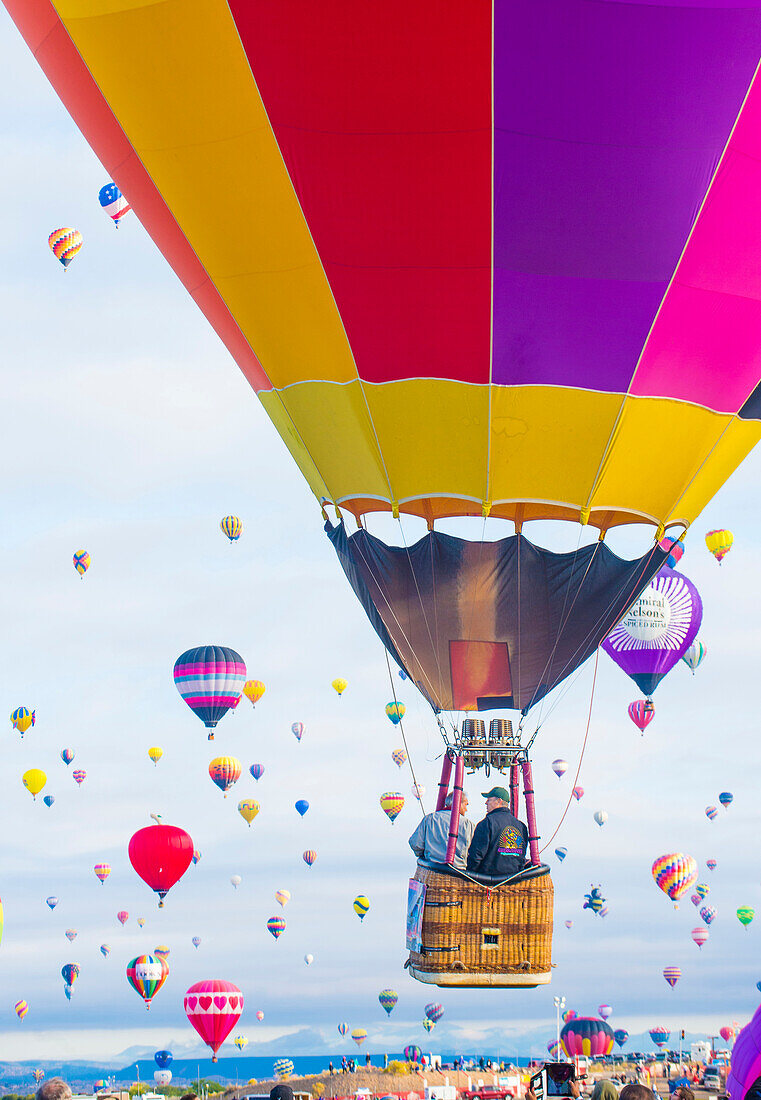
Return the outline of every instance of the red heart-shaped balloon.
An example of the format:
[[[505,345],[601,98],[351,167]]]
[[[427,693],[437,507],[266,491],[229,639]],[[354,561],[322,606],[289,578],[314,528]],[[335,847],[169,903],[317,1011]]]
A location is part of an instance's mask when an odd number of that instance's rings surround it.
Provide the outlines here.
[[[210,997],[201,996],[199,999],[199,1003],[201,1007],[204,1011],[208,1011],[211,1006],[212,1002],[212,998]]]

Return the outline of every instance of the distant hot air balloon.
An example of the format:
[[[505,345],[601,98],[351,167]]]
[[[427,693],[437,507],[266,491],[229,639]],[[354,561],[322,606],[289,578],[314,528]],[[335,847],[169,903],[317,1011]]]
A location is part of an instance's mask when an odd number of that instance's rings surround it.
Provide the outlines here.
[[[611,1006],[606,1004],[603,1004],[598,1007],[598,1014],[603,1020],[607,1020],[612,1014],[613,1010]]]
[[[51,897],[46,898],[46,903],[52,911],[58,903],[58,898],[54,896],[49,896]]]
[[[381,808],[393,824],[403,808],[405,799],[402,794],[398,792],[385,792],[379,799]]]
[[[705,537],[707,549],[711,552],[720,565],[723,559],[731,549],[733,544],[733,534],[729,530],[721,529],[717,529],[708,532]]]
[[[567,855],[567,848],[563,847],[559,847],[555,849],[555,854],[560,862],[564,861]]]
[[[714,859],[706,859],[706,866],[710,871],[714,871],[717,866],[717,861]]]
[[[635,702],[629,703],[628,710],[629,717],[642,734],[650,721],[654,718],[655,710],[654,705],[651,699],[633,701]]]
[[[430,1003],[425,1006],[424,1011],[426,1018],[434,1021],[434,1023],[438,1022],[444,1015],[444,1011],[443,1006],[439,1003]]]
[[[414,783],[412,789],[414,797],[420,802],[426,793],[426,789],[422,784]]]
[[[314,957],[312,953],[308,953],[304,955],[304,961],[307,966],[311,965],[314,961]]]
[[[380,991],[378,999],[381,1006],[389,1016],[398,1002],[398,993],[393,989],[387,988]]]
[[[163,749],[158,746],[153,746],[148,749],[148,755],[151,761],[156,765],[163,755]]]
[[[354,911],[359,917],[362,922],[365,916],[369,910],[370,906],[370,901],[368,897],[364,895],[358,895],[354,900],[353,905]]]
[[[243,692],[253,706],[262,698],[266,690],[265,684],[259,680],[247,680],[243,686]]]
[[[200,851],[195,848],[192,855],[192,861],[193,865],[197,865],[202,857]]]
[[[709,938],[709,933],[707,928],[697,927],[691,931],[691,937],[698,947],[701,948],[706,943]]]
[[[153,953],[157,958],[166,959],[168,958],[171,952],[169,947],[165,945],[159,945],[154,948]]]
[[[220,646],[202,646],[184,652],[176,661],[174,667],[174,682],[180,694],[190,708],[209,730],[208,740],[214,739],[214,730],[218,722],[241,694],[246,680],[246,667],[242,657],[233,649]]]
[[[241,762],[236,758],[229,756],[222,756],[212,760],[209,765],[209,776],[226,797],[226,793],[240,777],[242,770]]]
[[[132,209],[115,183],[109,182],[100,189],[98,198],[101,206],[104,210],[112,219],[116,228],[118,228],[120,220]]]
[[[79,966],[75,963],[65,963],[61,970],[62,977],[65,983],[73,986],[80,972]]]
[[[81,787],[87,776],[86,770],[80,769],[72,771],[72,776],[75,782]]]
[[[566,1023],[578,1017],[578,1013],[572,1009],[568,1009],[562,1015],[562,1019],[564,1023]]]
[[[75,751],[69,748],[64,748],[60,754],[62,760],[67,766],[71,764],[75,756]]]
[[[280,1080],[287,1080],[294,1072],[294,1063],[289,1059],[282,1058],[275,1061],[273,1068],[275,1076]]]
[[[420,1048],[415,1045],[409,1045],[404,1048],[403,1054],[406,1061],[415,1064],[420,1062],[423,1056]]]
[[[165,1087],[169,1085],[172,1079],[172,1072],[167,1069],[162,1070],[158,1068],[153,1075],[155,1084],[159,1087]]]
[[[49,246],[54,255],[66,269],[81,249],[83,242],[82,234],[78,230],[68,227],[62,227],[50,233],[48,239]]]
[[[231,543],[238,540],[242,532],[243,524],[239,517],[232,515],[224,516],[220,523],[220,527],[222,531],[228,538]]]
[[[241,875],[235,874],[230,877],[230,882],[236,890],[241,883],[242,881]]]
[[[267,922],[267,929],[276,940],[286,930],[286,920],[281,916],[272,916]]]
[[[719,795],[719,802],[726,810],[733,801],[733,794],[730,792],[721,792]]]
[[[238,803],[238,811],[247,823],[250,829],[251,823],[260,811],[260,804],[256,801],[252,799],[245,799]]]
[[[264,1019],[264,1013],[262,1010],[258,1010],[255,1014],[256,1019],[260,1022]]]
[[[650,1029],[649,1034],[654,1044],[662,1049],[666,1044],[670,1037],[670,1032],[667,1028],[661,1027],[657,1027]]]
[[[361,1047],[367,1037],[367,1033],[365,1029],[361,1028],[356,1028],[352,1030],[351,1035],[352,1040],[356,1043],[358,1047]]]
[[[122,925],[124,925],[128,919],[129,915],[128,911],[119,911],[117,914],[117,918]]]
[[[298,741],[300,741],[302,737],[304,729],[303,723],[299,722],[294,722],[291,727],[292,732]]]
[[[32,1074],[35,1082],[39,1084],[45,1076],[45,1071],[40,1068],[34,1069]]]
[[[695,893],[690,896],[691,903],[697,907],[700,906],[702,899],[700,895]]]
[[[565,760],[560,758],[553,761],[551,767],[558,778],[560,778],[564,775],[568,768],[568,762]]]
[[[28,1011],[28,1004],[25,1000],[21,1000],[16,1002],[14,1006],[14,1010],[18,1018],[21,1020],[24,1018]]]
[[[261,778],[265,771],[264,765],[258,764],[252,764],[249,769],[251,776],[257,781]]]
[[[407,760],[407,756],[405,751],[397,749],[392,752],[391,756],[393,761],[397,766],[401,768]]]
[[[582,908],[591,910],[595,914],[600,914],[606,900],[602,895],[600,886],[592,886],[589,893],[585,894],[585,901]]]
[[[190,864],[193,852],[193,841],[186,831],[176,826],[158,823],[139,830],[130,839],[128,852],[130,861],[135,871],[159,897],[159,908],[163,907],[166,895],[186,871]]]
[[[184,1007],[189,1021],[201,1038],[212,1050],[212,1061],[217,1062],[217,1051],[239,1019],[244,1006],[244,1000],[241,992],[234,984],[218,979],[197,982],[189,988],[184,999]]]
[[[547,1043],[546,1048],[552,1061],[557,1061],[561,1050],[559,1042],[552,1040]]]
[[[107,958],[111,950],[110,945],[105,943],[100,945],[100,950],[104,958]]]
[[[20,732],[22,739],[25,732],[35,724],[36,718],[36,711],[30,711],[25,707],[18,707],[11,713],[10,718],[13,727]]]
[[[688,667],[692,671],[693,675],[704,659],[707,653],[706,648],[702,642],[695,640],[683,655],[682,659]]]
[[[710,887],[706,884],[700,883],[695,888],[695,892],[702,900],[706,897],[710,891]]]
[[[345,679],[341,678],[337,678],[333,680],[331,685],[340,697],[346,689],[348,683]]]
[[[718,809],[714,806],[708,806],[705,810],[705,814],[708,819],[712,821],[715,820],[718,815]]]
[[[663,969],[663,976],[664,978],[671,988],[674,988],[682,975],[681,969],[676,966],[671,966]]]
[[[74,553],[73,558],[73,566],[81,578],[89,568],[91,563],[91,555],[85,550],[81,550]]]
[[[317,855],[316,851],[311,849],[303,852],[302,858],[307,865],[307,866],[311,867],[317,859]]]
[[[737,909],[737,917],[741,924],[746,927],[752,922],[755,914],[753,908],[746,906],[742,906]]]
[[[570,930],[573,926],[573,921],[571,920],[565,920],[564,923],[566,928]]]
[[[295,802],[295,808],[299,815],[303,817],[309,809],[309,801],[302,799]]]
[[[111,873],[111,866],[106,863],[97,863],[93,869],[96,876],[103,885]]]
[[[287,890],[276,890],[275,897],[278,903],[284,908],[290,900],[291,896],[290,892]]]
[[[677,852],[664,854],[654,861],[651,872],[656,885],[676,904],[688,889],[697,881],[697,864],[694,857]]]
[[[241,1050],[245,1048],[249,1041],[245,1035],[237,1035],[233,1040],[237,1048]]]
[[[393,725],[398,725],[403,718],[406,711],[404,703],[394,701],[387,704],[385,708],[386,715]]]
[[[43,796],[43,803],[50,808],[54,804],[55,800],[54,796],[50,795]]]
[[[623,1047],[628,1040],[630,1034],[624,1029],[619,1029],[614,1031],[614,1038],[616,1043],[620,1048]]]
[[[608,819],[608,815],[606,811],[600,810],[595,812],[593,816],[596,823],[601,827],[605,824]]]
[[[200,945],[202,941],[200,937],[194,936],[191,941],[194,947],[197,949]]]
[[[584,1017],[577,1017],[564,1025],[560,1035],[561,1046],[569,1058],[588,1052],[588,1057],[595,1058],[609,1054],[614,1046],[614,1033],[608,1024],[600,1019]]]
[[[169,973],[167,961],[148,954],[144,954],[136,957],[128,963],[126,971],[127,980],[130,984],[143,999],[148,1010],[152,1000],[164,983]]]
[[[726,1043],[731,1043],[734,1039],[736,1034],[734,1028],[730,1026],[724,1026],[719,1029],[719,1034]]]
[[[435,1022],[427,1018],[422,1021],[423,1028],[429,1033],[436,1027]]]
[[[584,788],[580,786],[576,786],[573,788],[572,795],[576,801],[580,801],[584,794]]]
[[[47,778],[45,772],[37,768],[33,768],[27,770],[22,776],[22,783],[29,791],[35,800],[37,794],[44,788]]]
[[[700,910],[700,915],[706,925],[711,925],[717,914],[717,910],[711,906],[703,906]]]

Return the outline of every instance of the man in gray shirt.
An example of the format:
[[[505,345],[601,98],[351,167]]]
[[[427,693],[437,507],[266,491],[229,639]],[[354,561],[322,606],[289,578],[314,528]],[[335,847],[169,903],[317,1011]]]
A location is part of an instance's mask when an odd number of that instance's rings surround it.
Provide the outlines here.
[[[445,863],[448,844],[453,794],[448,793],[444,809],[427,814],[422,820],[409,840],[410,846],[417,858],[440,864]],[[465,817],[468,806],[468,796],[463,792],[460,801],[460,819],[453,868],[465,871],[466,867],[468,850],[476,825]]]

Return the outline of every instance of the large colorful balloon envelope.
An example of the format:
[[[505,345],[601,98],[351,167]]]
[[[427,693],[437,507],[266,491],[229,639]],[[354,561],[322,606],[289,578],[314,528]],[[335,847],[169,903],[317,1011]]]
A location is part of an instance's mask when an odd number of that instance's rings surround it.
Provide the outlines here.
[[[406,706],[402,703],[394,701],[387,704],[385,708],[386,715],[393,725],[398,725],[403,718],[406,711]]]
[[[670,1037],[670,1031],[663,1027],[656,1027],[649,1030],[649,1034],[651,1039],[655,1045],[662,1049],[666,1044]]]
[[[718,817],[718,809],[714,806],[708,806],[705,810],[705,814],[708,819],[712,821]]]
[[[633,701],[628,705],[628,715],[632,721],[642,733],[650,722],[654,717],[655,711],[654,705],[651,699]]]
[[[753,908],[746,906],[738,907],[736,915],[741,924],[746,927],[753,921],[755,913]]]
[[[260,811],[260,804],[256,801],[252,799],[245,799],[238,803],[238,812],[248,824],[249,828],[251,823]]]
[[[370,907],[370,901],[368,897],[364,895],[359,895],[354,899],[353,906],[354,910],[362,922]]]
[[[77,769],[72,772],[72,777],[77,784],[77,785],[81,787],[87,777],[87,772],[83,769]]]
[[[568,762],[563,759],[557,759],[552,762],[551,768],[559,779],[564,775],[568,768]]]
[[[22,739],[25,732],[35,724],[36,718],[36,711],[30,711],[25,707],[18,707],[10,714],[10,720],[14,728],[20,732]]]
[[[66,748],[61,751],[60,755],[62,760],[67,766],[71,764],[75,756],[75,751],[69,748]]]
[[[156,765],[163,755],[163,749],[158,746],[153,746],[148,749],[148,755],[151,761]]]
[[[348,685],[348,683],[345,679],[341,678],[337,678],[332,681],[331,685],[340,697],[346,689]]]
[[[263,765],[256,763],[258,764],[252,764],[249,769],[251,775],[256,781],[260,780],[264,773],[265,769]]]
[[[74,553],[73,558],[73,565],[80,578],[82,578],[85,572],[89,569],[91,562],[91,555],[85,550],[81,550]]]
[[[35,800],[37,795],[44,787],[47,779],[45,772],[37,768],[33,768],[27,770],[22,776],[22,782],[24,786],[32,795]]]
[[[610,1054],[615,1042],[613,1031],[605,1021],[596,1018],[578,1017],[565,1024],[560,1034],[561,1046],[569,1059],[579,1055],[595,1058]]]
[[[19,1020],[22,1020],[28,1012],[29,1005],[24,999],[19,1001],[14,1004],[14,1010]]]
[[[654,861],[651,871],[657,886],[677,905],[678,901],[696,881],[698,872],[697,864],[694,857],[678,852],[664,854]]]
[[[733,794],[730,792],[721,792],[718,799],[721,804],[726,810],[733,801]]]
[[[352,1030],[351,1035],[352,1040],[360,1047],[364,1042],[367,1037],[367,1033],[365,1029],[361,1028],[356,1028]]]
[[[299,722],[294,722],[291,727],[292,732],[298,741],[300,741],[302,737],[304,731],[304,727],[303,723]]]
[[[731,549],[733,544],[733,533],[723,528],[707,532],[705,538],[706,546],[720,565],[723,559]]]
[[[242,532],[243,524],[239,517],[232,515],[224,516],[220,523],[220,527],[222,531],[228,538],[231,544],[239,539]]]
[[[272,916],[267,922],[267,929],[275,939],[278,939],[281,934],[286,930],[286,922],[284,918],[280,916]]]
[[[209,730],[208,739],[213,739],[215,726],[241,694],[246,680],[246,667],[242,657],[233,649],[221,646],[201,646],[184,652],[176,661],[174,667],[174,682],[180,694],[190,708]]]
[[[233,984],[222,980],[217,979],[198,982],[190,987],[184,997],[184,1008],[189,1021],[201,1038],[212,1049],[212,1061],[217,1062],[217,1051],[240,1018],[244,1005],[244,999],[240,990]]]
[[[302,857],[303,861],[310,867],[314,864],[317,858],[317,852],[310,849],[303,852]]]
[[[697,946],[700,948],[708,941],[709,937],[708,929],[703,927],[697,927],[692,929],[691,933],[691,937]]]
[[[404,806],[404,798],[402,794],[398,792],[385,792],[380,797],[380,806],[393,825]]]
[[[82,234],[78,230],[68,227],[62,227],[50,233],[48,239],[49,246],[54,255],[66,269],[81,249],[83,242]]]
[[[695,640],[683,654],[682,659],[690,669],[693,675],[704,659],[707,653],[706,648],[702,642]]]
[[[607,1020],[612,1014],[613,1010],[611,1006],[606,1004],[603,1004],[598,1007],[598,1014],[603,1020]]]
[[[299,815],[303,817],[309,809],[309,801],[302,799],[295,802],[295,808]]]
[[[129,915],[128,911],[119,911],[117,914],[117,918],[122,925],[124,925],[128,919]]]
[[[166,894],[179,880],[189,867],[193,856],[193,841],[186,831],[176,826],[158,823],[137,831],[130,840],[128,852],[130,861],[135,871],[159,897],[159,908],[163,907]]]
[[[61,970],[62,977],[65,983],[69,985],[73,985],[80,973],[80,967],[75,963],[65,963]]]
[[[614,1039],[619,1048],[623,1047],[628,1040],[630,1034],[624,1029],[618,1029],[614,1031]]]
[[[393,761],[397,766],[401,768],[407,760],[407,755],[405,751],[397,749],[392,752],[391,756]]]
[[[111,950],[110,945],[104,943],[100,945],[100,951],[104,958],[107,958]]]
[[[702,603],[696,587],[689,579],[665,565],[602,644],[602,648],[637,685],[646,696],[650,697],[662,679],[675,666],[694,640],[702,621]]]
[[[425,1006],[424,1011],[426,1018],[434,1021],[434,1023],[438,1022],[444,1015],[444,1011],[443,1006],[439,1003],[430,1003]]]
[[[349,1029],[349,1024],[342,1022],[337,1025],[337,1029],[339,1033],[342,1037],[348,1033]]]
[[[104,210],[113,220],[116,228],[118,228],[121,218],[125,216],[131,209],[130,205],[114,182],[110,182],[100,189],[98,198],[101,206]]]
[[[275,893],[275,899],[283,908],[287,905],[291,898],[291,893],[287,890],[277,890]]]
[[[127,966],[126,975],[130,984],[143,999],[148,1010],[153,998],[163,985],[169,973],[169,968],[166,961],[149,954],[145,954],[132,959]]]
[[[227,792],[240,777],[242,770],[241,762],[236,758],[229,756],[222,756],[212,760],[209,765],[209,776],[218,788],[223,791],[225,798]]]
[[[677,965],[663,968],[663,977],[671,988],[674,988],[677,983],[680,979],[682,975],[681,969]]]
[[[584,788],[580,786],[576,786],[573,788],[572,795],[576,801],[580,801],[584,794]]]
[[[380,991],[378,999],[381,1006],[389,1016],[398,1002],[398,993],[393,989],[387,988]]]
[[[423,1056],[420,1048],[415,1045],[409,1045],[404,1048],[403,1054],[406,1061],[415,1064],[421,1062]]]
[[[259,680],[247,680],[243,686],[243,692],[253,706],[262,698],[266,690],[265,684]]]

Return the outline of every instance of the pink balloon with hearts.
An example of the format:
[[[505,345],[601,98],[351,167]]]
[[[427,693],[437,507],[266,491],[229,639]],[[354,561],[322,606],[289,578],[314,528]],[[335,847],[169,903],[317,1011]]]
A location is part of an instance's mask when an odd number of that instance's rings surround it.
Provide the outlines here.
[[[189,988],[184,998],[184,1008],[189,1021],[202,1039],[212,1050],[212,1061],[216,1062],[219,1048],[237,1023],[244,1007],[244,998],[237,986],[224,980],[214,979],[198,982]]]

